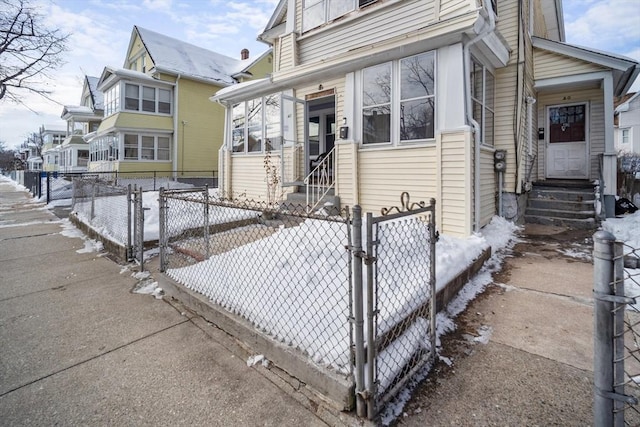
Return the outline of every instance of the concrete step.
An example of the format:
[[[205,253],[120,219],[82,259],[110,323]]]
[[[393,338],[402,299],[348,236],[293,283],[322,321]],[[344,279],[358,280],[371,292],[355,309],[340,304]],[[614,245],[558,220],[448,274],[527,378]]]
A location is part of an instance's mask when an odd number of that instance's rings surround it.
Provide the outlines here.
[[[544,198],[535,198],[529,197],[527,205],[527,209],[539,209],[562,210],[573,212],[594,210],[594,200],[580,201],[571,201],[554,199]]]
[[[302,206],[306,208],[307,203],[306,198],[306,192],[294,192],[287,194],[285,202],[286,205],[297,205]],[[330,189],[328,194],[323,197],[320,203],[316,209],[317,210],[321,209],[325,204],[330,203],[339,210],[340,208],[340,200],[339,196],[334,196],[335,193],[333,189]]]
[[[547,216],[542,216],[525,214],[525,222],[528,223],[557,226],[562,227],[575,229],[594,230],[598,227],[595,218],[578,219],[576,218],[563,218]]]
[[[539,216],[545,216],[558,218],[575,219],[582,219],[595,218],[595,213],[594,209],[578,211],[574,211],[562,209],[540,209],[529,207],[528,206],[524,215]]]
[[[534,186],[529,195],[530,200],[536,199],[557,200],[575,202],[591,201],[595,200],[595,194],[593,190],[587,191],[579,191],[568,189],[560,189],[556,188],[552,189],[535,188]]]

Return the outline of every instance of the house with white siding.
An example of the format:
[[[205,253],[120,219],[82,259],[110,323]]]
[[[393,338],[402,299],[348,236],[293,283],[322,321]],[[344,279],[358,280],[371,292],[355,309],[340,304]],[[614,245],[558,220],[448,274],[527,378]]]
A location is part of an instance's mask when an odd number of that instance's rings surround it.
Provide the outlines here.
[[[80,105],[64,105],[61,118],[67,122],[67,128],[66,137],[59,148],[59,170],[66,173],[83,172],[87,170],[89,158],[89,144],[87,140],[93,136],[97,130],[103,117],[103,93],[97,90],[98,77],[85,76],[80,102]]]
[[[636,154],[640,155],[640,92],[637,92],[624,102],[617,106],[615,110],[616,122],[615,146],[617,151],[621,154]]]
[[[211,100],[226,106],[225,140],[219,156],[220,188],[226,196],[268,200],[270,193],[265,175],[265,158],[278,168],[277,191],[280,200],[293,200],[296,193],[304,193],[309,209],[328,200],[341,206],[361,205],[365,211],[378,213],[384,207],[399,205],[402,192],[408,192],[412,201],[437,200],[437,221],[440,231],[464,237],[486,225],[496,213],[521,222],[530,191],[534,183],[558,181],[601,183],[607,209],[613,210],[615,192],[616,152],[614,147],[613,98],[626,93],[640,71],[638,63],[630,58],[566,44],[561,0],[280,0],[260,39],[273,47],[274,69],[271,76],[220,90]]]

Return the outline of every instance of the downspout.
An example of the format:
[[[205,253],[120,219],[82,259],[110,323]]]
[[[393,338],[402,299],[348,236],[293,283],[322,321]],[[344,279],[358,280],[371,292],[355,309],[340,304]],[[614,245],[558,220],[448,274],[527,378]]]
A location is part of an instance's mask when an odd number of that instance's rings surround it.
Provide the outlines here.
[[[175,88],[174,96],[175,100],[174,103],[173,126],[174,130],[173,137],[173,162],[172,160],[173,179],[177,181],[178,157],[178,131],[179,95],[179,81],[181,78],[181,74],[178,74],[174,88]]]
[[[470,71],[471,67],[470,48],[475,44],[493,32],[496,28],[495,21],[495,16],[490,1],[483,2],[487,9],[489,20],[489,26],[468,42],[464,43],[463,50],[463,56],[465,95],[465,112],[468,123],[470,123],[474,129],[475,149],[474,180],[474,223],[473,227],[474,231],[479,231],[480,205],[480,126],[473,118],[472,109]]]

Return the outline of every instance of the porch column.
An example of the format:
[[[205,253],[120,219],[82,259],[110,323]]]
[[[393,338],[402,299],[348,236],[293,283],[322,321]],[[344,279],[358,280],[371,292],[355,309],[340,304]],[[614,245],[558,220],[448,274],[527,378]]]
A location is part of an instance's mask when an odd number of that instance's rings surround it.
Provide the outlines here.
[[[604,111],[604,125],[605,147],[603,163],[602,177],[604,182],[604,188],[602,189],[604,197],[604,206],[606,218],[615,217],[615,196],[617,192],[617,155],[614,144],[614,127],[613,120],[614,116],[613,101],[613,79],[610,72],[603,77]]]

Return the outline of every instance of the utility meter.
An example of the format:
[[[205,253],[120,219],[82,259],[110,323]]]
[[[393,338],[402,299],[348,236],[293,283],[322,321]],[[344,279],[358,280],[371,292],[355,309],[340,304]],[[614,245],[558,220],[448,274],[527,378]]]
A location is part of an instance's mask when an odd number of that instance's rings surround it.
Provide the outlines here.
[[[497,172],[505,172],[506,168],[506,150],[496,150],[494,153],[494,170]]]

